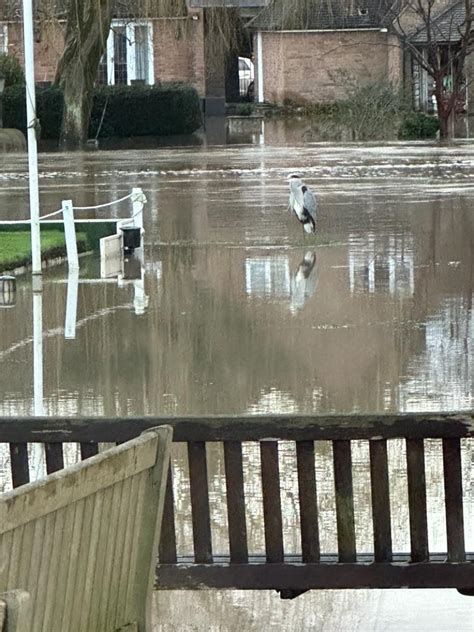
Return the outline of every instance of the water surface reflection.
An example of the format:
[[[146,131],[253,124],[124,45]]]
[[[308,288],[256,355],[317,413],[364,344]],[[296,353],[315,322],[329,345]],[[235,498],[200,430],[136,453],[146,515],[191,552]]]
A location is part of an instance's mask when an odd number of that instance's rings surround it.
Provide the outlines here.
[[[42,362],[41,404],[46,415],[133,415],[290,412],[462,410],[474,409],[472,340],[474,147],[450,148],[394,144],[383,149],[374,147],[308,145],[296,148],[191,149],[73,155],[64,168],[63,155],[42,157],[42,199],[45,210],[54,210],[65,191],[80,205],[100,203],[142,185],[150,202],[145,213],[146,242],[138,298],[135,284],[101,279],[98,258],[83,258],[77,286],[66,284],[66,267],[51,268],[45,275],[42,296]],[[367,630],[398,629],[429,629],[469,630],[472,618],[465,598],[448,593],[415,595],[371,592],[306,595],[293,604],[282,604],[271,595],[241,594],[158,595],[162,629],[206,629],[208,619],[218,629],[288,629]],[[32,415],[39,402],[33,379],[34,340],[31,286],[27,278],[19,280],[15,307],[0,310],[0,415]],[[319,193],[318,237],[303,241],[298,224],[286,212],[286,174],[297,169]],[[440,484],[439,444],[427,446],[430,541],[433,551],[445,548],[443,494]],[[367,446],[354,444],[357,543],[359,550],[370,550]],[[399,551],[407,546],[406,486],[403,445],[393,443],[390,449],[392,494],[397,521],[393,540]],[[316,458],[325,549],[334,549],[334,518],[329,446],[320,444]],[[0,175],[1,215],[7,218],[28,207],[24,166],[9,164]],[[288,550],[299,550],[293,453],[283,449],[281,467],[288,472],[282,499],[285,510],[285,544]],[[216,445],[209,462],[216,549],[225,548],[226,519],[221,480],[223,466],[221,448]],[[254,445],[246,447],[248,518],[253,548],[263,548],[260,492],[251,473],[260,467]],[[178,448],[173,457],[178,477],[177,507],[183,516],[177,540],[184,553],[191,539],[186,459]],[[464,479],[468,524],[474,524],[473,445],[463,444]],[[422,616],[409,617],[409,606],[425,608]],[[188,622],[184,610],[191,602],[195,618]],[[171,609],[178,598],[180,619]],[[472,529],[468,530],[469,547],[474,549]]]

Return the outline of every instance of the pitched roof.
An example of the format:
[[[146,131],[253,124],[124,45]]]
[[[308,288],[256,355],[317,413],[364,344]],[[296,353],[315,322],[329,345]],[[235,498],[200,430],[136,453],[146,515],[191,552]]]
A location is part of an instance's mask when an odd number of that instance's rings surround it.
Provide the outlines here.
[[[379,28],[388,26],[389,9],[394,4],[392,0],[332,0],[308,2],[307,0],[295,0],[291,2],[284,0],[274,0],[247,25],[256,30],[296,30],[355,29]]]
[[[466,16],[464,0],[460,0],[453,5],[443,10],[431,20],[431,40],[438,43],[446,43],[459,41],[460,37],[459,29],[462,29],[465,22]],[[427,43],[428,39],[427,29],[426,24],[416,30],[409,37],[410,41],[414,43]]]

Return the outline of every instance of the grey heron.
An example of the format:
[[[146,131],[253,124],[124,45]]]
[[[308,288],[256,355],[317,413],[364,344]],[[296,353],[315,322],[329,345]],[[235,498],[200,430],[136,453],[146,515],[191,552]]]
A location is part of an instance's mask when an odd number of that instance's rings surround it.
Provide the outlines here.
[[[303,226],[303,231],[309,233],[315,233],[316,227],[316,210],[317,206],[315,196],[311,189],[304,183],[299,174],[292,173],[288,178],[290,191],[288,209],[292,211]]]

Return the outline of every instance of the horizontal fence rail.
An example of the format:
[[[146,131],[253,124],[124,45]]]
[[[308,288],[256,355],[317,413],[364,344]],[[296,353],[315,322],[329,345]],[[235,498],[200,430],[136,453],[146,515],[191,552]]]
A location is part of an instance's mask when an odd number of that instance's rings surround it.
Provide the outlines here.
[[[274,416],[98,419],[32,418],[0,418],[0,443],[9,443],[12,485],[17,486],[29,481],[28,443],[44,443],[47,472],[64,468],[64,443],[79,443],[81,459],[97,454],[101,443],[123,443],[150,427],[165,424],[173,426],[173,440],[183,456],[172,458],[167,484],[157,574],[158,588],[221,588],[278,589],[287,598],[311,588],[337,588],[454,587],[469,595],[474,588],[474,552],[466,551],[466,536],[472,537],[472,513],[474,489],[463,478],[463,451],[474,452],[474,414],[405,414],[379,415]],[[440,473],[444,507],[445,551],[430,551],[426,445],[438,439],[437,466]],[[403,479],[406,483],[407,549],[400,551],[394,545],[394,532],[401,519],[394,511],[393,483],[389,455],[394,440],[403,460]],[[367,509],[363,527],[370,535],[371,547],[360,548],[357,538],[358,494],[355,486],[362,467],[366,482]],[[327,551],[328,516],[334,514],[334,549]],[[248,518],[258,496],[260,515],[256,525]],[[358,442],[363,444],[365,462],[353,462]],[[297,535],[298,547],[288,547],[288,529]],[[254,544],[258,527],[263,533],[263,550]],[[217,503],[223,506],[217,526],[215,515]],[[331,492],[319,490],[320,480]],[[323,470],[321,452],[323,446],[325,451]],[[327,497],[333,509],[325,507]],[[183,504],[182,494],[190,501]]]

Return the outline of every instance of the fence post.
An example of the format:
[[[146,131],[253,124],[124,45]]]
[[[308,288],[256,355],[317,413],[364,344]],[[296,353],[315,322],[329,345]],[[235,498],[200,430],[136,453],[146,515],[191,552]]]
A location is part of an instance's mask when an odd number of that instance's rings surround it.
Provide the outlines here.
[[[143,192],[142,188],[132,188],[132,216],[134,225],[136,228],[140,228],[142,234],[143,232],[143,209],[144,205],[147,201],[146,197]]]
[[[62,200],[62,209],[67,255],[69,269],[74,269],[78,270],[79,268],[77,245],[74,218],[73,205],[71,200]]]

